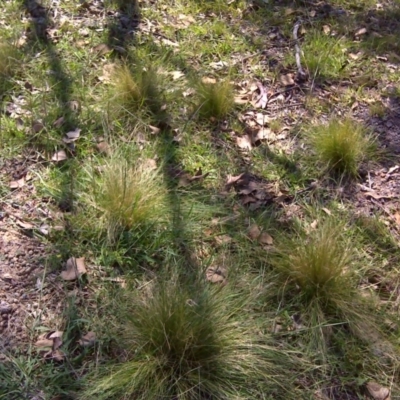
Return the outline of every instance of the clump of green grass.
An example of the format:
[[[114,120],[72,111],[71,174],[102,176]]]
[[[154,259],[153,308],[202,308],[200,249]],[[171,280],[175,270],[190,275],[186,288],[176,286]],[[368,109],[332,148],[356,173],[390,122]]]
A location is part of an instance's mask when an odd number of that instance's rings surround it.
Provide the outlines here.
[[[307,36],[304,43],[301,47],[304,59],[304,64],[308,68],[311,79],[329,79],[341,77],[347,73],[345,67],[348,60],[346,56],[344,39],[326,34],[317,30],[312,30]]]
[[[220,120],[227,116],[234,108],[234,95],[232,85],[228,80],[224,80],[215,83],[201,82],[197,84],[197,89],[199,100],[198,109],[199,115],[203,118]]]
[[[343,226],[339,224],[335,224],[331,222],[325,222],[322,226],[311,232],[309,236],[295,235],[290,244],[285,250],[281,249],[280,253],[279,262],[275,265],[281,273],[287,276],[289,280],[299,287],[301,296],[306,301],[310,301],[316,298],[320,299],[327,305],[331,302],[342,298],[343,294],[352,291],[352,287],[351,272],[348,268],[352,257],[352,251],[350,245],[343,238]]]
[[[376,117],[380,118],[384,117],[385,113],[387,112],[386,107],[380,102],[379,101],[372,103],[369,107],[369,111],[370,115]]]
[[[159,77],[156,70],[151,67],[136,66],[132,67],[125,64],[116,68],[113,78],[113,89],[111,99],[111,108],[116,109],[118,113],[125,114],[129,119],[136,115],[139,110],[149,111],[152,116],[158,118],[163,114],[162,105],[162,95],[159,83]]]
[[[118,315],[117,340],[126,353],[126,360],[120,364],[106,369],[95,381],[90,382],[85,398],[107,399],[114,398],[124,399],[133,398],[140,400],[171,399],[188,400],[216,398],[223,399],[256,398],[259,385],[263,385],[263,395],[274,386],[277,379],[284,381],[283,375],[278,378],[277,373],[285,364],[284,349],[275,350],[267,345],[264,339],[257,336],[257,328],[244,310],[247,300],[238,293],[234,293],[227,287],[222,288],[193,286],[187,283],[178,283],[174,280],[157,284],[146,294],[139,291],[126,291],[122,300],[118,301]]]
[[[8,43],[3,41],[4,42],[0,42],[0,96],[3,96],[6,91],[10,88],[11,81],[10,80],[16,73],[21,59],[21,55],[16,48]]]
[[[312,127],[308,137],[310,143],[319,161],[330,171],[340,175],[346,175],[352,177],[356,177],[361,164],[370,160],[377,156],[377,148],[376,139],[372,134],[368,133],[362,125],[348,118],[341,121],[335,117],[327,124]]]
[[[359,275],[354,247],[346,234],[344,225],[331,218],[321,222],[320,226],[308,233],[298,231],[288,239],[281,242],[275,255],[272,260],[272,264],[279,277],[278,282],[282,283],[285,299],[296,295],[296,304],[302,306],[303,320],[308,322],[310,328],[310,346],[325,355],[331,332],[330,325],[343,325],[348,326],[353,334],[362,339],[369,340],[371,332],[374,332],[376,319],[373,314],[373,305],[368,303],[358,292]]]
[[[137,227],[148,222],[157,220],[164,214],[166,202],[166,190],[160,177],[158,170],[150,168],[146,163],[139,162],[131,164],[124,159],[114,159],[107,164],[104,170],[101,182],[97,189],[96,202],[99,208],[104,212],[104,216],[107,223],[109,235],[112,239],[120,229],[127,230]]]

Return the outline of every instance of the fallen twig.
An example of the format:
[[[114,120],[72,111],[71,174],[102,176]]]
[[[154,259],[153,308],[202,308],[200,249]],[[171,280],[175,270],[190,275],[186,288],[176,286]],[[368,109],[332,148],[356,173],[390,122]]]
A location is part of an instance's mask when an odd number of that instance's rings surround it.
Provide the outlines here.
[[[298,82],[304,82],[308,80],[308,74],[306,73],[302,67],[301,62],[301,51],[298,39],[298,30],[301,24],[301,23],[300,19],[295,25],[293,31],[293,35],[295,42],[295,55],[296,63],[298,71],[296,77]]]

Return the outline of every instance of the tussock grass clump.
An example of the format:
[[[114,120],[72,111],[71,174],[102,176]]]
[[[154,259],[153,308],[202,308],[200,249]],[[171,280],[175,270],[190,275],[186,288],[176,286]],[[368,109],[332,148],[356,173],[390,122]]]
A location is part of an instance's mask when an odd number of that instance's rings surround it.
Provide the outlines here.
[[[9,89],[10,85],[10,80],[16,73],[21,59],[21,55],[15,47],[3,41],[0,44],[0,97]]]
[[[326,125],[319,125],[311,128],[308,138],[310,143],[314,150],[317,157],[321,163],[325,164],[327,169],[336,174],[356,177],[362,162],[369,161],[377,155],[377,150],[376,139],[373,135],[368,133],[362,125],[348,118],[341,121],[335,118]]]
[[[255,398],[259,385],[263,385],[264,394],[276,384],[277,372],[285,363],[284,349],[275,350],[267,345],[265,341],[256,336],[257,328],[245,312],[246,300],[237,293],[232,293],[228,288],[202,287],[193,287],[189,284],[179,284],[174,281],[165,281],[156,285],[146,294],[139,292],[126,292],[124,298],[118,302],[118,342],[127,353],[127,360],[119,365],[106,369],[101,377],[91,383],[84,398],[108,399],[112,398],[145,400],[160,399],[240,399]]]
[[[160,218],[165,213],[166,195],[166,190],[160,177],[158,170],[152,168],[144,162],[139,162],[131,164],[124,159],[113,159],[105,168],[101,182],[99,187],[96,201],[100,209],[104,212],[108,227],[109,234],[113,237],[115,233],[121,229],[128,230],[150,221],[154,221]]]
[[[125,114],[130,118],[140,110],[147,110],[154,116],[159,116],[162,112],[162,96],[159,83],[159,78],[156,70],[152,67],[134,66],[132,67],[125,64],[117,67],[114,72],[113,79],[113,90],[111,100],[111,107],[119,113]]]
[[[317,348],[322,354],[326,354],[326,346],[331,330],[328,326],[337,324],[348,326],[353,334],[363,340],[369,341],[371,332],[375,332],[375,325],[376,319],[373,314],[373,304],[362,298],[357,289],[359,281],[355,252],[349,239],[345,237],[344,225],[332,219],[327,219],[317,228],[306,234],[300,231],[287,240],[283,240],[278,249],[277,254],[273,257],[272,264],[277,272],[284,291],[284,297],[289,298],[295,296],[296,304],[301,305],[303,312],[302,318],[307,321],[310,327],[310,345],[313,349]]]
[[[200,82],[197,85],[197,90],[199,98],[199,102],[198,106],[199,114],[202,118],[211,119],[209,118],[220,119],[225,117],[233,110],[234,104],[234,95],[232,85],[227,79],[216,83]]]
[[[353,253],[349,243],[343,238],[343,225],[328,220],[322,226],[311,232],[308,236],[298,232],[293,238],[280,249],[278,258],[275,265],[282,274],[291,282],[299,287],[302,299],[307,302],[317,298],[326,306],[328,312],[330,306],[353,290],[353,283],[351,265]]]
[[[311,78],[318,79],[328,79],[339,78],[346,75],[346,71],[345,66],[348,61],[346,56],[344,38],[339,38],[331,36],[317,30],[313,30],[308,34],[304,43],[301,47],[304,58],[304,64],[308,69]]]

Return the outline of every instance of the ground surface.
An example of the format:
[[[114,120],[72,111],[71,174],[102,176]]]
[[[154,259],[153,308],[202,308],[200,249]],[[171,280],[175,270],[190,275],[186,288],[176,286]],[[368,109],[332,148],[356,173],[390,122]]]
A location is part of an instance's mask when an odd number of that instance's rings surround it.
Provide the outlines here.
[[[94,293],[105,279],[119,282],[120,273],[109,273],[119,262],[120,255],[91,244],[92,237],[85,232],[85,216],[77,222],[81,207],[79,197],[75,197],[75,178],[94,160],[107,158],[108,150],[131,143],[141,156],[162,164],[163,155],[154,139],[159,130],[150,119],[127,128],[107,119],[104,102],[113,68],[132,48],[150,47],[151,58],[164,57],[166,67],[160,67],[175,150],[169,173],[179,181],[175,187],[229,204],[232,217],[244,210],[253,218],[271,208],[282,226],[294,219],[306,220],[307,209],[318,203],[325,214],[346,212],[349,220],[378,216],[395,249],[391,254],[377,254],[379,268],[363,277],[362,284],[387,293],[394,315],[400,303],[398,279],[400,234],[400,46],[400,6],[397,1],[273,2],[228,2],[224,5],[202,2],[140,1],[138,13],[101,1],[38,2],[29,0],[2,2],[0,23],[4,38],[15,40],[24,57],[23,71],[14,78],[14,86],[2,98],[2,120],[0,166],[0,347],[4,361],[11,354],[41,363],[43,353],[33,347],[43,332],[68,331],[65,315],[71,300],[90,313]],[[319,174],[319,168],[302,161],[309,150],[303,141],[302,130],[307,124],[327,121],[333,115],[349,115],[377,135],[380,148],[386,155],[378,161],[361,167],[359,179],[338,182]],[[334,76],[299,78],[295,60],[294,25],[300,18],[302,22],[300,36],[302,48],[309,29],[321,29],[345,37],[343,69]],[[189,87],[193,73],[209,79],[229,76],[234,85],[237,109],[224,121],[195,125],[191,111],[193,92]],[[38,399],[75,398],[76,393],[68,394],[67,383],[59,383],[56,372],[29,379],[29,389],[15,389],[15,398]],[[233,239],[223,229],[216,235],[212,224],[194,242],[191,257],[198,261]],[[320,398],[345,399],[368,398],[363,389],[346,389],[341,378],[328,378]],[[68,257],[85,257],[89,282],[66,282],[60,276]],[[86,314],[73,330],[74,343],[91,329]],[[226,268],[222,266],[207,271],[209,281],[226,282]],[[381,383],[394,389],[392,399],[398,397],[398,370]],[[78,140],[65,143],[61,138],[77,128],[82,129]],[[152,260],[142,268],[147,271],[157,260],[156,251],[147,253]],[[55,390],[41,388],[43,376],[54,384]],[[72,378],[79,381],[85,373],[84,367]],[[21,376],[17,369],[8,374],[10,379]],[[380,250],[365,248],[370,258]],[[264,237],[266,249],[272,247],[269,237]],[[58,157],[67,158],[67,167]],[[181,100],[170,100],[178,93]],[[78,352],[74,346],[70,359]]]

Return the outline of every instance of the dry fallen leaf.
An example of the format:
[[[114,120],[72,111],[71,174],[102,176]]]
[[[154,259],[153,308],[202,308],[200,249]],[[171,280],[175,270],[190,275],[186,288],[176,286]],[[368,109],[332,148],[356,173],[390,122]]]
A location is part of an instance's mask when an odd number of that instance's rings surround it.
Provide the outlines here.
[[[101,153],[106,154],[104,155],[109,155],[111,152],[110,147],[107,142],[103,141],[102,141],[96,144],[96,146],[97,150]]]
[[[22,228],[23,229],[30,230],[34,228],[34,225],[30,224],[30,223],[19,220],[16,221],[16,222],[18,226]]]
[[[143,163],[144,168],[150,170],[158,169],[157,168],[157,164],[156,160],[152,159],[146,159]]]
[[[248,230],[248,235],[250,239],[255,240],[259,238],[261,233],[261,232],[257,224],[254,224],[250,226]]]
[[[64,121],[64,117],[61,117],[57,119],[53,124],[54,127],[59,128],[63,125]]]
[[[40,122],[34,122],[32,126],[32,130],[34,133],[38,133],[44,129],[44,125]]]
[[[264,128],[259,129],[257,133],[254,137],[254,142],[256,142],[262,140],[275,140],[276,138],[276,137],[275,133],[271,131],[271,129],[263,127]]]
[[[248,135],[247,135],[240,137],[236,137],[236,143],[238,147],[244,150],[251,150],[253,147],[252,142]]]
[[[224,270],[220,268],[215,268],[211,267],[207,269],[206,274],[206,280],[212,283],[220,283],[223,285],[227,284],[226,283],[226,274]]]
[[[63,161],[67,159],[67,155],[65,151],[64,150],[60,150],[53,154],[53,155],[51,159],[52,161],[59,162]]]
[[[75,280],[81,276],[86,273],[85,263],[84,262],[84,258],[78,258],[72,257],[67,260],[66,265],[66,270],[61,272],[61,275],[62,279],[69,281]]]
[[[209,77],[206,76],[201,79],[202,83],[207,84],[214,84],[218,81],[215,78]]]
[[[41,335],[35,343],[35,346],[39,348],[52,348],[53,344],[53,340],[49,338],[46,337],[47,333],[46,335]]]
[[[390,400],[390,392],[388,388],[384,387],[379,384],[375,382],[368,382],[366,385],[367,390],[371,397],[375,400]]]
[[[263,245],[272,245],[273,243],[273,239],[271,235],[270,235],[266,232],[262,232],[258,239],[259,243]]]
[[[15,189],[20,188],[24,186],[26,181],[25,182],[25,177],[23,177],[20,179],[15,181],[11,181],[9,184],[10,189]]]
[[[228,188],[230,187],[239,181],[245,174],[246,173],[242,173],[236,176],[228,175],[227,177],[226,188]]]
[[[285,75],[281,75],[280,78],[281,83],[285,86],[290,86],[295,85],[294,76],[293,74],[287,74]]]
[[[364,27],[365,28],[361,28],[356,31],[354,35],[357,37],[364,35],[367,33],[367,29]]]
[[[81,346],[88,347],[94,345],[96,341],[96,336],[94,332],[92,331],[90,331],[86,334],[78,341]]]
[[[256,121],[260,126],[264,126],[269,122],[270,118],[266,115],[261,113],[257,113],[256,116]]]
[[[323,32],[327,35],[329,35],[331,33],[331,29],[329,25],[323,25]]]
[[[70,131],[65,134],[67,136],[62,140],[66,143],[71,143],[79,139],[80,135],[81,129],[77,128],[72,131]]]
[[[235,96],[234,100],[235,104],[240,104],[238,105],[247,104],[250,100],[248,95],[242,95],[240,96]]]
[[[224,235],[215,236],[215,238],[214,239],[217,245],[221,245],[228,244],[232,242],[232,237],[231,237],[228,235],[222,234]]]
[[[327,215],[331,216],[332,214],[330,210],[324,207],[322,209]]]
[[[161,131],[161,129],[155,126],[149,125],[149,129],[150,128],[152,134],[159,134]]]
[[[92,48],[92,52],[97,54],[101,56],[106,54],[112,51],[112,49],[107,45],[108,44],[102,43]]]
[[[182,71],[176,70],[178,71],[174,71],[170,72],[171,77],[172,75],[173,80],[177,80],[185,76],[185,75]]]

